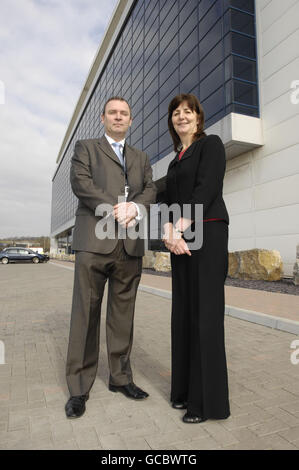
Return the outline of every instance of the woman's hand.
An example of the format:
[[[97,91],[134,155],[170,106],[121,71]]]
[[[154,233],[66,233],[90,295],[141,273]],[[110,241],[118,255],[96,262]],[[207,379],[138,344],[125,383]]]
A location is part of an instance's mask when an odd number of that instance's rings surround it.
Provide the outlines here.
[[[172,243],[172,248],[170,251],[175,254],[178,255],[186,254],[190,256],[191,256],[191,253],[186,242],[183,238],[181,238],[179,239],[174,241],[173,245]]]
[[[162,238],[167,249],[174,254],[178,255],[183,254],[187,254],[191,257],[191,253],[185,241],[182,237],[181,233],[174,230],[173,225],[174,224],[168,223],[164,225],[164,234]]]

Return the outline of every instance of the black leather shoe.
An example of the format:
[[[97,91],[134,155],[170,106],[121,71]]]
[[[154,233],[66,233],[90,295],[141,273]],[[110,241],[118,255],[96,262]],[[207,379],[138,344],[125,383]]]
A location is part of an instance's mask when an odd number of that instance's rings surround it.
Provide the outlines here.
[[[71,396],[65,406],[65,410],[67,418],[77,418],[83,415],[85,411],[85,403],[88,399],[89,398],[89,394],[84,394],[86,395],[75,396]]]
[[[187,407],[187,403],[185,402],[174,401],[173,403],[172,401],[172,407],[176,409],[186,409]]]
[[[138,387],[133,383],[133,382],[123,386],[117,386],[110,384],[109,385],[109,390],[113,392],[119,392],[123,393],[126,397],[137,400],[144,399],[148,397],[149,395],[144,391]]]
[[[187,412],[182,418],[185,423],[198,423],[206,421],[206,419],[201,417],[201,416],[196,415],[189,412]]]

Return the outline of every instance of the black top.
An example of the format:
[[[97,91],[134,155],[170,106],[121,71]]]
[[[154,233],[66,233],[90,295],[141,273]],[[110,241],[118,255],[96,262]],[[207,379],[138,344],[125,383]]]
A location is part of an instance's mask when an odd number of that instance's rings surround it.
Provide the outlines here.
[[[229,225],[229,217],[223,197],[223,182],[226,165],[225,151],[224,146],[218,135],[208,135],[195,142],[190,145],[179,161],[179,152],[169,165],[166,180],[166,187],[165,202],[169,205],[177,202],[182,208],[183,204],[190,204],[191,208],[191,219],[194,220],[195,216],[195,204],[203,204],[203,219],[216,218],[222,219]]]

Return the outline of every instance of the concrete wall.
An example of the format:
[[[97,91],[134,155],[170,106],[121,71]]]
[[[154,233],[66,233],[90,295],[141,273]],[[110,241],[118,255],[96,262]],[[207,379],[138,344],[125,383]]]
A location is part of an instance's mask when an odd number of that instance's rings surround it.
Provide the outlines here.
[[[257,248],[276,249],[280,251],[284,264],[284,275],[292,275],[296,254],[296,246],[299,241],[299,104],[291,103],[291,84],[293,80],[299,80],[299,0],[256,0],[256,9],[260,107],[265,145],[227,161],[227,170],[224,185],[224,196],[230,215],[230,234],[229,251]]]

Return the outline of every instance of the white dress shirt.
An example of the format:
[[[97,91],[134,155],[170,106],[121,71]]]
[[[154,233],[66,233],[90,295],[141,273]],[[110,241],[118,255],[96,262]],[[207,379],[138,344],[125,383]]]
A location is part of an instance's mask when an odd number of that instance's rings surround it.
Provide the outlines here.
[[[140,214],[140,210],[138,206],[135,202],[131,201],[135,206],[137,211],[137,216],[134,218],[138,221],[142,219],[142,215]],[[116,143],[116,142],[116,141],[105,133],[105,136],[112,148],[115,154],[115,151],[112,144]],[[119,144],[120,144],[120,151],[123,156],[123,152],[125,143],[125,139],[122,140],[117,142]]]

